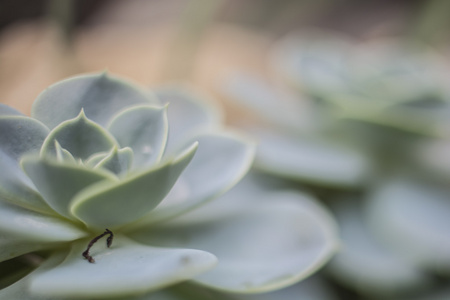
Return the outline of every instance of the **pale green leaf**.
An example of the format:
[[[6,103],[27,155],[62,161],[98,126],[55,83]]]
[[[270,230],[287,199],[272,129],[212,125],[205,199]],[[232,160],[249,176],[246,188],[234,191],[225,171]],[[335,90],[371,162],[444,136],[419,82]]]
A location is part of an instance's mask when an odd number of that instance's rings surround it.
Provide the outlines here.
[[[43,124],[36,120],[27,117],[17,116],[8,116],[4,117],[0,117],[0,150],[2,155],[6,155],[18,161],[21,156],[27,153],[37,152],[41,146],[49,132],[47,128]]]
[[[71,212],[88,226],[96,228],[113,228],[134,221],[148,213],[160,203],[170,190],[178,178],[181,173],[189,163],[194,155],[197,148],[197,143],[194,143],[176,158],[154,168],[128,176],[121,181],[117,182],[101,182],[86,189],[78,194],[74,199],[71,205]]]
[[[367,218],[362,207],[363,203],[357,200],[337,199],[333,209],[341,230],[342,248],[326,267],[335,280],[348,287],[360,293],[367,295],[377,295],[379,297],[383,295],[390,295],[404,291],[416,291],[425,288],[430,285],[431,281],[429,277],[417,266],[406,260],[405,256],[395,251],[385,243],[381,242],[373,233],[373,228],[368,225]],[[386,222],[385,215],[378,222]]]
[[[117,175],[121,176],[126,174],[130,169],[132,164],[133,158],[133,152],[131,148],[127,147],[121,149],[117,149],[117,147],[113,147],[113,149],[102,159],[95,165],[94,169],[104,169],[108,170]]]
[[[62,148],[60,144],[55,139],[55,146],[56,158],[58,162],[63,162],[76,163],[75,159],[70,152],[66,149]]]
[[[19,240],[23,240],[39,242],[48,242],[69,241],[81,238],[87,234],[73,223],[64,220],[57,216],[50,215],[46,215],[0,201],[0,232],[5,235],[13,236]]]
[[[43,143],[41,150],[41,155],[46,156],[51,155],[56,156],[55,141],[59,143],[61,147],[70,152],[73,157],[84,160],[96,153],[100,152],[109,151],[113,146],[117,146],[117,143],[111,134],[100,126],[87,118],[82,110],[76,118],[66,121],[60,124],[51,131]]]
[[[338,144],[318,139],[306,138],[295,136],[260,131],[255,133],[259,139],[260,144],[257,150],[255,166],[264,171],[273,174],[296,180],[304,181],[320,185],[343,187],[354,187],[360,185],[367,179],[371,169],[371,164],[369,158],[363,153],[351,148]]]
[[[269,192],[257,199],[247,199],[231,191],[215,201],[169,222],[143,229],[130,233],[133,238],[150,245],[169,247],[184,247],[207,250],[217,256],[219,260],[217,267],[194,280],[205,286],[230,292],[255,293],[270,291],[288,286],[301,280],[312,274],[325,263],[336,250],[337,242],[334,224],[325,210],[311,199],[304,195],[292,192]],[[235,207],[231,210],[228,206]]]
[[[223,132],[219,133],[206,133],[195,135],[192,139],[199,141],[199,147],[195,156],[192,161],[181,175],[174,187],[161,204],[144,219],[135,226],[143,226],[147,224],[164,220],[178,215],[204,204],[222,194],[236,184],[247,172],[253,160],[255,148],[254,144],[247,139],[235,133],[229,132]]]
[[[204,300],[288,300],[335,300],[337,299],[330,287],[318,276],[313,276],[297,284],[285,288],[270,292],[254,294],[232,294],[210,289],[200,285],[189,282],[183,283],[169,288],[158,293],[152,293],[148,295],[131,299],[134,300]]]
[[[168,137],[166,153],[171,153],[176,150],[184,143],[186,138],[201,130],[207,130],[220,127],[224,118],[221,110],[213,102],[198,95],[186,87],[167,87],[156,91],[156,94],[163,104],[168,105],[168,118],[170,133]]]
[[[59,82],[51,86],[42,92],[35,101],[32,108],[32,116],[45,124],[51,129],[63,122],[76,117],[83,108],[87,117],[100,125],[105,126],[115,114],[128,107],[143,104],[158,104],[158,100],[146,90],[142,88],[117,77],[109,75],[105,73],[97,73],[99,74],[83,75],[67,79]]]
[[[164,151],[168,134],[168,125],[166,107],[142,106],[138,106],[127,109],[116,115],[112,120],[108,127],[109,131],[114,135],[121,147],[130,147],[134,153],[134,168],[145,168],[160,161]]]
[[[51,159],[34,156],[25,156],[22,161],[22,166],[26,173],[33,182],[44,199],[50,207],[60,214],[68,218],[73,218],[70,212],[70,203],[73,197],[82,190],[99,181],[115,182],[115,176],[107,171],[89,169],[83,166],[66,163],[62,163]]]
[[[75,240],[85,236],[86,232],[77,227],[71,223],[65,221],[58,217],[50,215],[46,215],[0,201],[0,261],[6,260],[27,253],[43,249],[51,248],[60,243]]]
[[[0,262],[2,262],[19,256],[28,253],[48,248],[52,248],[56,246],[60,242],[42,242],[32,241],[20,239],[14,235],[6,234],[0,232]],[[0,296],[2,295],[0,289]]]
[[[381,240],[401,254],[403,258],[423,268],[445,274],[450,274],[450,220],[450,190],[447,184],[432,183],[431,181],[406,178],[391,179],[380,186],[371,193],[367,208],[370,224]]]
[[[39,296],[29,291],[29,286],[31,277],[35,275],[49,270],[61,263],[67,255],[64,250],[51,255],[48,259],[43,262],[35,271],[18,281],[11,285],[5,288],[0,290],[0,299],[17,300],[61,300],[61,297]],[[63,297],[67,300],[77,300],[72,298],[72,299]]]
[[[27,117],[17,116],[6,116],[0,118],[0,196],[3,200],[40,211],[48,211],[49,209],[29,179],[23,172],[18,162],[20,157],[26,153],[37,152],[41,146],[48,133],[48,129],[40,122]]]
[[[24,116],[22,113],[15,109],[9,106],[2,103],[0,103],[0,115],[1,117],[6,116]]]
[[[115,235],[111,248],[106,248],[105,243],[96,243],[90,252],[96,263],[90,263],[81,257],[81,253],[85,250],[88,240],[82,240],[75,243],[68,257],[59,265],[48,270],[31,275],[29,290],[33,295],[42,296],[92,298],[100,297],[107,298],[137,295],[159,289],[194,277],[212,268],[218,260],[209,253],[197,250],[159,248],[142,245],[120,235]]]
[[[101,161],[103,160],[110,155],[111,151],[110,149],[110,151],[102,152],[97,153],[90,156],[87,160],[83,161],[83,164],[88,167],[93,168]]]
[[[335,291],[316,275],[312,276],[299,283],[285,288],[262,294],[244,295],[236,295],[234,300],[336,300],[338,299]]]

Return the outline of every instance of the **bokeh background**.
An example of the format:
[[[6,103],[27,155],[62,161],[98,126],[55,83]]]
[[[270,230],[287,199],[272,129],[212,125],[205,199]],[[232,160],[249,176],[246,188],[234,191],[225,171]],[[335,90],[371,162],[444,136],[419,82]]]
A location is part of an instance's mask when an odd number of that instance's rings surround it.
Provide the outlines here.
[[[269,77],[272,72],[267,65],[267,56],[273,45],[288,33],[309,28],[324,28],[344,32],[362,40],[380,36],[395,36],[442,44],[448,39],[449,24],[446,1],[400,0],[366,0],[362,1],[352,0],[283,0],[279,1],[259,0],[240,1],[236,0],[195,1],[177,0],[138,0],[124,1],[104,0],[52,1],[0,0],[0,101],[19,107],[24,111],[40,91],[54,81],[76,73],[105,70],[132,78],[146,85],[156,85],[181,79],[199,84],[201,88],[215,92],[213,88],[225,73],[235,69],[247,69]],[[435,9],[440,4],[445,7]]]
[[[42,90],[56,81],[78,73],[106,71],[137,81],[148,87],[182,83],[225,108],[227,121],[246,130],[262,143],[255,164],[255,172],[283,186],[309,192],[333,213],[340,228],[342,243],[341,250],[332,261],[315,275],[312,283],[311,300],[390,299],[439,300],[450,299],[450,73],[449,65],[450,1],[442,0],[147,0],[56,0],[50,1],[0,0],[0,101],[29,115],[32,102]]]

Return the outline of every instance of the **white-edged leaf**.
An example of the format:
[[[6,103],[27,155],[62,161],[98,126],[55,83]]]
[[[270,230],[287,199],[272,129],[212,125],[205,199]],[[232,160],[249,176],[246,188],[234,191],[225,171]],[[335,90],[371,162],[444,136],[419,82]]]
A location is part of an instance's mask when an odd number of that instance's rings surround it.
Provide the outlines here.
[[[166,107],[147,106],[133,107],[125,110],[113,117],[108,127],[109,131],[114,135],[121,147],[130,147],[134,153],[134,157],[133,168],[145,168],[160,161],[166,145],[168,133],[168,125]]]
[[[12,107],[9,106],[2,103],[0,103],[0,116],[24,116],[24,114],[23,114],[17,110]]]
[[[341,249],[327,266],[327,270],[334,278],[342,284],[365,295],[389,296],[398,294],[404,291],[414,291],[422,289],[428,286],[431,282],[430,278],[417,266],[409,262],[404,255],[394,251],[391,247],[381,241],[373,234],[372,229],[368,224],[364,214],[364,210],[360,207],[363,203],[346,199],[336,199],[334,210],[341,232],[342,245]],[[385,222],[384,216],[379,222]]]
[[[133,152],[131,148],[127,147],[120,149],[113,147],[111,151],[97,163],[95,164],[94,169],[105,169],[119,176],[119,177],[124,175],[130,170],[133,160]]]
[[[446,186],[435,184],[422,180],[402,178],[397,178],[390,180],[373,191],[368,202],[368,214],[371,225],[379,238],[392,247],[404,258],[421,267],[445,274],[450,274],[450,237],[448,233],[450,229],[450,189]]]
[[[82,109],[77,117],[63,122],[53,129],[49,134],[42,145],[41,152],[42,157],[50,155],[56,156],[55,142],[59,142],[60,146],[70,152],[73,157],[84,160],[96,153],[108,151],[114,146],[118,146],[116,141],[110,133],[96,123],[88,119]]]
[[[366,180],[371,170],[369,158],[354,149],[327,141],[288,135],[260,131],[255,133],[259,140],[259,145],[256,155],[255,166],[265,172],[296,180],[303,181],[320,185],[343,187],[354,187],[360,185]]]
[[[200,130],[208,130],[220,127],[223,120],[223,115],[221,110],[210,101],[202,98],[185,87],[169,87],[156,90],[156,94],[163,104],[168,105],[168,111],[169,133],[166,149],[166,153],[172,153],[180,147],[180,145],[186,142],[186,138],[191,136]]]
[[[85,249],[89,240],[82,240],[74,244],[68,257],[59,265],[47,270],[31,274],[29,289],[31,294],[38,296],[69,298],[86,298],[93,299],[99,297],[107,298],[137,295],[159,289],[194,277],[210,269],[216,264],[217,260],[212,254],[203,251],[186,249],[172,249],[151,247],[140,244],[120,235],[115,235],[112,245],[109,249],[102,243],[96,243],[89,253],[95,258],[95,263],[90,263],[82,258],[81,254]]]
[[[38,121],[27,117],[17,116],[5,116],[0,118],[0,196],[3,200],[40,211],[48,211],[49,209],[29,179],[23,172],[19,164],[19,160],[22,155],[38,151],[49,131],[43,124]]]
[[[33,293],[29,290],[29,286],[31,277],[42,272],[49,270],[56,266],[63,261],[67,254],[64,250],[53,253],[47,260],[46,260],[34,271],[18,281],[11,285],[5,288],[0,290],[0,299],[17,300],[59,300],[62,298],[58,297],[44,296],[39,296]]]
[[[172,190],[158,207],[147,216],[135,225],[139,227],[148,224],[168,219],[183,213],[201,205],[217,197],[235,185],[247,172],[253,160],[255,148],[254,144],[244,137],[231,132],[222,132],[217,134],[211,133],[207,133],[195,135],[190,139],[198,141],[198,149],[196,155],[186,169],[181,175]]]
[[[272,192],[256,199],[247,199],[248,194],[244,193],[245,198],[231,191],[215,201],[171,221],[129,233],[136,239],[147,244],[168,247],[186,247],[205,250],[217,256],[219,260],[217,267],[194,280],[196,282],[211,288],[232,292],[249,293],[261,293],[285,287],[308,277],[324,264],[336,250],[337,242],[334,224],[326,211],[311,199],[301,194],[292,192]]]
[[[52,159],[35,156],[25,156],[21,163],[24,170],[37,188],[40,193],[43,197],[47,204],[60,214],[68,218],[73,218],[70,212],[70,204],[74,196],[84,189],[99,181],[116,182],[115,176],[108,172],[100,170],[89,169],[83,166],[77,165],[70,163],[62,163]]]
[[[0,201],[0,233],[6,235],[14,237],[18,240],[25,240],[31,242],[61,242],[75,240],[85,236],[87,233],[72,223],[64,220],[57,216],[47,215],[39,213],[17,206]]]
[[[42,92],[38,97],[33,104],[31,116],[46,124],[51,129],[63,122],[67,120],[75,118],[79,113],[83,109],[87,117],[100,125],[105,126],[115,114],[127,107],[144,104],[157,104],[158,100],[148,91],[142,88],[117,77],[109,75],[105,73],[96,73],[98,74],[82,75],[66,79],[52,85]]]
[[[136,220],[148,213],[160,203],[173,186],[181,173],[189,163],[194,155],[197,148],[197,142],[187,148],[176,158],[154,168],[135,174],[131,174],[118,182],[101,182],[90,187],[78,193],[71,204],[71,212],[88,226],[95,228],[113,228]]]

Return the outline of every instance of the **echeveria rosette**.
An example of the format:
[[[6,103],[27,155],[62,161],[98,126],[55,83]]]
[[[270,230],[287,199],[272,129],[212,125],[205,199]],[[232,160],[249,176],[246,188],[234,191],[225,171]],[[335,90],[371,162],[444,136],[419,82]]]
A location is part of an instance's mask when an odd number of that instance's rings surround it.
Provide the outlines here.
[[[165,90],[152,95],[146,90],[106,74],[96,74],[77,77],[62,81],[46,89],[34,103],[31,117],[24,116],[8,106],[0,105],[0,166],[3,170],[0,176],[0,262],[36,251],[45,251],[47,259],[33,272],[0,291],[0,299],[66,299],[123,297],[129,300],[133,295],[148,294],[144,298],[152,299],[168,291],[154,292],[186,280],[208,287],[228,292],[258,293],[284,287],[306,277],[323,264],[336,249],[334,227],[326,213],[307,200],[302,204],[292,200],[298,196],[285,194],[279,205],[265,201],[243,201],[249,194],[233,197],[242,200],[236,208],[220,210],[220,203],[234,204],[222,196],[218,209],[198,208],[222,194],[236,184],[249,168],[254,154],[254,145],[241,135],[222,128],[215,110],[182,91]],[[103,239],[94,244],[90,251],[96,262],[91,264],[81,256],[91,240],[103,232],[106,227],[114,232],[114,241],[109,249]],[[241,265],[240,249],[247,255],[259,244],[262,252],[247,264]],[[277,246],[263,252],[269,234]],[[306,236],[310,238],[308,243],[299,243]],[[213,212],[218,216],[214,219],[207,219]],[[267,219],[272,227],[262,226]],[[199,226],[198,220],[204,220],[204,226]],[[211,241],[222,241],[221,246]],[[298,225],[301,231],[292,231]],[[182,238],[188,234],[189,241]]]
[[[448,155],[448,142],[425,139],[418,135],[404,133],[415,127],[401,127],[405,125],[417,125],[420,130],[414,133],[445,133],[448,116],[448,102],[442,98],[443,90],[439,80],[413,82],[424,74],[406,71],[381,74],[379,80],[394,86],[397,90],[381,89],[367,102],[351,88],[355,81],[352,67],[357,59],[353,45],[343,39],[334,37],[330,39],[316,39],[314,44],[295,39],[289,47],[291,56],[278,56],[279,59],[291,60],[283,66],[278,66],[286,77],[298,84],[302,83],[302,93],[296,94],[282,85],[262,80],[248,74],[233,74],[221,88],[227,98],[254,114],[251,124],[244,124],[260,141],[254,165],[269,174],[311,184],[323,194],[335,214],[341,232],[342,246],[326,269],[338,283],[371,298],[397,296],[425,290],[435,284],[429,270],[448,277],[448,238],[445,234],[449,229],[448,190],[439,186],[447,184],[449,172]],[[362,115],[357,120],[366,122],[349,122],[343,118],[334,118],[331,112],[339,106],[354,105],[361,109],[352,112],[363,112],[379,100],[386,110],[395,109],[402,113],[407,109],[427,117],[418,119],[405,112],[404,117],[408,120],[399,127],[392,123],[382,123],[383,118],[373,122]],[[358,188],[358,193],[351,192],[342,199],[342,191],[330,193],[329,187]],[[350,95],[348,103],[335,96]],[[422,178],[403,178],[404,173]],[[409,84],[396,85],[402,79]],[[371,122],[387,126],[369,126]],[[380,93],[391,94],[386,98],[381,97]],[[364,89],[365,96],[370,93],[371,89]],[[316,98],[329,101],[326,105]],[[357,87],[363,92],[364,84]]]
[[[292,85],[308,95],[322,100],[338,120],[355,120],[428,136],[439,137],[448,135],[448,119],[450,108],[447,99],[448,95],[447,80],[448,67],[444,59],[430,49],[415,49],[406,47],[398,41],[385,39],[362,42],[336,32],[313,31],[306,33],[297,33],[289,35],[277,45],[274,57],[274,66]]]

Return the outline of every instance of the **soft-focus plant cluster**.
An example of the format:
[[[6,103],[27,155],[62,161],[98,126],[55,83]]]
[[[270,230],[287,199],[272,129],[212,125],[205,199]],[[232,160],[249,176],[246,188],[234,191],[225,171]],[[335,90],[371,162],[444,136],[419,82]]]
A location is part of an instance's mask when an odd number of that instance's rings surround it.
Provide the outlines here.
[[[258,140],[260,146],[257,150],[255,168],[269,177],[284,181],[286,186],[314,192],[332,211],[339,225],[342,244],[339,252],[326,267],[325,273],[343,293],[342,299],[450,299],[450,187],[450,116],[449,71],[446,61],[428,49],[407,47],[394,40],[381,40],[361,42],[330,32],[311,32],[291,35],[277,43],[270,61],[276,76],[268,80],[242,72],[234,74],[219,89],[234,108],[238,107],[253,117],[238,123]]]
[[[313,281],[305,287],[295,284],[309,276],[326,263],[337,248],[337,237],[334,223],[327,211],[312,197],[294,190],[273,190],[269,183],[262,185],[252,173],[236,184],[247,172],[253,160],[255,145],[249,138],[223,127],[221,111],[210,102],[202,100],[184,88],[165,88],[151,92],[108,74],[94,74],[71,78],[54,84],[40,94],[34,103],[31,118],[5,105],[0,105],[0,245],[0,298],[11,300],[102,299],[156,299],[160,300],[207,299],[289,299],[321,293],[322,300],[331,297]]]

